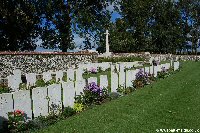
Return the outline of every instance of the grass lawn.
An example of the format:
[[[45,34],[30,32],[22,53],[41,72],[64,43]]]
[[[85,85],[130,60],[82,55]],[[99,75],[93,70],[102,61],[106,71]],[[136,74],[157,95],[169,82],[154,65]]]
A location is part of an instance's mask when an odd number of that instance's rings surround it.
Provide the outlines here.
[[[173,128],[178,129],[200,129],[200,62],[185,62],[181,71],[163,80],[160,80],[152,85],[147,86],[141,89],[136,91],[131,94],[112,101],[81,113],[66,120],[61,121],[49,127],[44,129],[36,132],[45,133],[84,133],[126,133],[155,133],[157,129],[169,129]]]

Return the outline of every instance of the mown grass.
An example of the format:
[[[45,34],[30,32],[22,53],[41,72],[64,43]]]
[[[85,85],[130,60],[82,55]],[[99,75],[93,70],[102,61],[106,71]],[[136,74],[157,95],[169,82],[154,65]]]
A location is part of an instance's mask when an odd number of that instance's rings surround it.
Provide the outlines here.
[[[44,129],[36,132],[45,133],[96,133],[94,132],[103,133],[152,133],[156,132],[156,129],[169,129],[173,128],[178,129],[178,128],[183,129],[183,128],[190,129],[200,129],[200,77],[200,62],[187,62],[183,63],[183,67],[181,71],[165,79],[159,81],[151,85],[149,85],[128,95],[89,110],[83,112],[66,120],[61,121],[49,127]]]

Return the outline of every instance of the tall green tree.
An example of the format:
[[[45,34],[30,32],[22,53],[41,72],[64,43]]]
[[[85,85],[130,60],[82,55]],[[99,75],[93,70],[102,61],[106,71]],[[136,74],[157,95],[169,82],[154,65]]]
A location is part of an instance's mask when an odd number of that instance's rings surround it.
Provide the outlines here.
[[[12,51],[23,50],[33,50],[37,47],[34,41],[38,36],[38,31],[39,29],[38,24],[40,20],[37,13],[36,14],[36,9],[34,4],[32,1],[16,0],[1,0],[0,9],[0,37],[1,45],[0,50],[8,50]]]
[[[1,37],[1,42],[3,42],[3,46],[0,50],[10,50],[14,51],[19,50],[34,50],[36,46],[35,39],[38,38],[42,39],[42,46],[46,48],[60,48],[64,53],[69,49],[74,49],[74,44],[73,40],[74,38],[73,34],[76,33],[81,37],[86,38],[86,48],[92,48],[91,40],[98,39],[98,35],[110,20],[110,13],[106,9],[109,1],[105,0],[99,0],[95,1],[87,0],[32,0],[28,1],[24,0],[3,0],[3,4],[0,5],[1,17],[0,15],[1,25],[0,29]]]

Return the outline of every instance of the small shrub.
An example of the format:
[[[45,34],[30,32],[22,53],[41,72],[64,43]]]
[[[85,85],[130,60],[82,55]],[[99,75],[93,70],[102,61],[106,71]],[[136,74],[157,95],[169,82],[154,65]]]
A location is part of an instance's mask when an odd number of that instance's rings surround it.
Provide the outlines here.
[[[164,79],[164,78],[168,77],[168,73],[166,69],[164,68],[166,67],[162,67],[161,70],[161,72],[158,72],[158,73],[157,77],[160,78]]]
[[[83,93],[80,93],[82,94],[78,96],[77,95],[75,99],[76,103],[82,103],[87,106],[91,106],[93,104],[101,104],[107,97],[108,99],[108,92],[107,88],[102,88],[98,86],[95,82],[91,82],[93,83],[89,83],[89,85],[88,85],[84,88]]]
[[[125,88],[124,86],[121,86],[117,88],[117,92],[121,94],[122,95],[126,95],[131,93],[135,90],[134,89],[133,87],[129,87]]]
[[[34,86],[39,87],[45,87],[46,85],[45,81],[42,79],[38,79],[40,80],[37,80],[35,84],[37,84]]]
[[[52,79],[46,82],[47,87],[49,85],[55,84],[60,82],[59,81],[57,82],[55,78]]]
[[[10,88],[5,85],[0,84],[0,94],[3,93],[10,93]]]
[[[25,83],[20,83],[19,88],[21,90],[27,90],[28,89]]]
[[[76,112],[74,109],[68,106],[69,107],[65,107],[63,110],[62,115],[63,116],[66,118],[71,116],[75,114]]]
[[[103,71],[101,67],[98,67],[97,71],[100,73],[104,72]]]
[[[141,68],[138,73],[134,76],[136,76],[136,78],[133,83],[133,86],[136,88],[138,88],[145,87],[143,86],[149,84],[149,80],[148,73],[145,73]]]
[[[84,105],[81,103],[75,103],[73,108],[75,111],[75,112],[79,113],[83,111],[84,109]]]
[[[67,82],[67,75],[65,74],[62,79],[64,82]]]
[[[27,127],[25,121],[26,121],[24,112],[20,110],[16,110],[13,112],[8,112],[8,130],[11,132],[16,132],[23,131],[27,130]]]

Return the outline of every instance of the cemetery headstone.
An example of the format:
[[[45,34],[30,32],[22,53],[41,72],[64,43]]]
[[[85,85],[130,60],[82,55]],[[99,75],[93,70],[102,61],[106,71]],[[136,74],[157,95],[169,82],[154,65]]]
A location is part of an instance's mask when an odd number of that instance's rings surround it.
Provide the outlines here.
[[[82,68],[78,68],[77,70],[76,68],[76,81],[82,80],[83,79],[82,74],[83,76],[84,70]]]
[[[100,87],[105,88],[103,87],[107,88],[108,86],[108,80],[107,75],[100,75]]]
[[[70,81],[68,82],[64,82],[62,83],[63,93],[63,103],[64,107],[69,107],[67,106],[73,107],[74,105],[75,98],[74,100],[75,95],[75,91],[74,82]]]
[[[43,72],[43,80],[46,82],[50,81],[52,79],[51,72]]]
[[[145,72],[149,74],[150,72],[150,67],[145,67]]]
[[[57,114],[59,113],[59,112],[62,108],[61,93],[61,84],[53,84],[47,87],[48,89],[49,106],[49,112],[53,112]]]
[[[68,80],[66,81],[74,81],[75,80],[74,77],[74,69],[71,68],[67,70],[67,78]]]
[[[22,90],[24,91],[20,91],[13,93],[14,105],[14,110],[20,110],[24,111],[26,119],[32,119],[32,114],[31,103],[30,90]]]
[[[88,79],[88,84],[92,82],[95,82],[97,85],[97,77],[91,77],[89,78]]]
[[[76,95],[80,95],[81,93],[82,91],[83,93],[83,90],[86,85],[85,79],[79,81],[75,81],[75,89]]]
[[[2,126],[3,121],[7,120],[8,118],[8,117],[7,113],[10,112],[14,111],[13,108],[13,101],[12,94],[10,93],[3,93],[5,94],[0,94],[0,129]]]
[[[119,65],[117,64],[118,65],[114,64],[116,65],[111,65],[111,92],[117,92],[118,84],[118,79]]]
[[[62,81],[63,75],[63,71],[61,70],[57,71],[56,72],[56,79],[57,83],[58,81]]]
[[[43,116],[47,116],[48,114],[48,103],[47,88],[45,87],[38,87],[34,89],[32,89],[32,93],[33,107],[33,111],[34,117]]]
[[[11,75],[7,77],[8,81],[8,87],[9,87],[13,90],[10,90],[14,92],[19,91],[19,89],[20,81],[17,79],[18,77],[14,75]]]
[[[27,75],[26,73],[27,86],[27,87],[30,86],[35,86],[36,80],[36,74],[34,73],[28,73]]]

